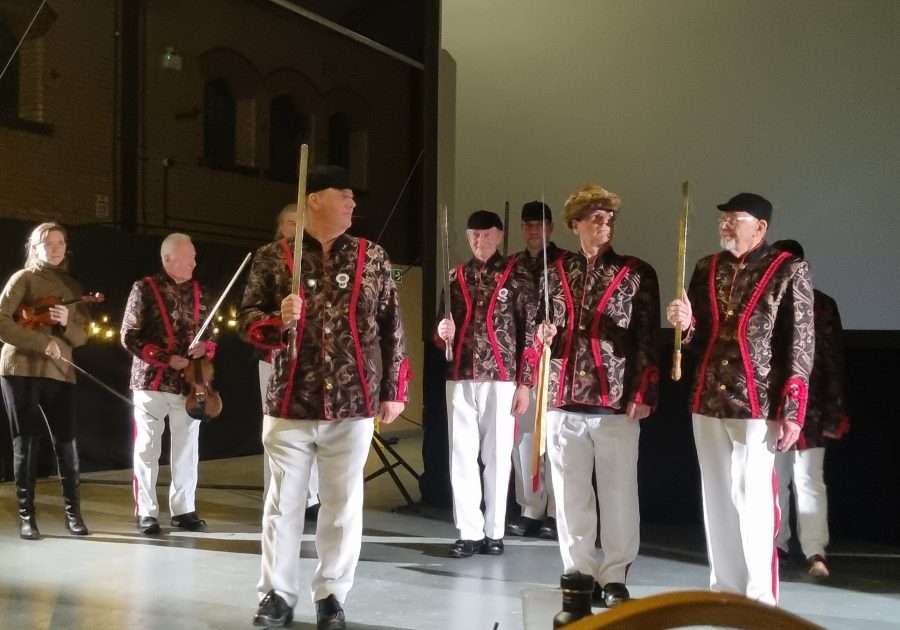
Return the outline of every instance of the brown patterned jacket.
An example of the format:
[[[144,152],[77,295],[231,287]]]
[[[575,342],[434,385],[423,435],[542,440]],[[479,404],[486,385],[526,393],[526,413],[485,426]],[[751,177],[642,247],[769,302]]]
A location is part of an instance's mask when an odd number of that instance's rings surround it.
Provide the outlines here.
[[[843,396],[844,386],[844,359],[843,330],[840,315],[835,301],[828,295],[818,290],[814,290],[815,353],[810,383],[806,418],[801,435],[794,447],[800,449],[824,447],[826,443],[825,431],[839,438],[849,430],[849,419],[845,412]]]
[[[802,425],[805,418],[815,342],[813,315],[813,294],[807,263],[787,253],[783,253],[764,243],[739,259],[725,251],[703,258],[697,263],[688,290],[695,320],[684,338],[691,348],[701,355],[692,401],[692,412],[718,418],[771,419],[785,418]]]
[[[521,362],[536,362],[536,355],[531,341],[533,316],[536,298],[531,275],[524,267],[516,264],[516,256],[505,258],[496,252],[489,260],[483,263],[474,257],[450,272],[451,315],[456,326],[453,360],[448,366],[447,380],[506,381],[519,381]],[[438,322],[443,319],[445,295],[441,295]],[[446,342],[434,333],[434,344],[443,349]]]
[[[239,319],[240,335],[258,348],[274,350],[274,371],[263,406],[264,414],[294,420],[340,420],[375,416],[381,401],[406,401],[410,372],[396,286],[391,276],[391,265],[383,248],[364,239],[344,234],[337,238],[326,257],[319,242],[307,234],[303,241],[301,297],[304,303],[301,319],[297,323],[296,352],[288,352],[285,345],[292,335],[281,326],[280,303],[290,293],[293,268],[293,239],[279,241],[263,247],[256,252],[243,297]]]
[[[657,403],[659,375],[656,342],[660,326],[659,288],[656,273],[650,265],[638,258],[622,256],[610,249],[590,263],[583,253],[567,253],[557,259],[548,276],[552,323],[558,328],[551,347],[551,366],[548,393],[549,406],[582,405],[610,408],[624,412],[630,402],[640,403],[655,407]]]
[[[182,371],[169,367],[169,360],[174,355],[187,357],[187,350],[194,335],[208,315],[209,297],[205,289],[195,280],[176,284],[169,275],[162,271],[134,283],[128,299],[120,333],[122,345],[133,355],[130,385],[131,390],[159,391],[176,394],[186,394],[188,390]],[[211,360],[215,354],[215,343],[207,340],[207,355]]]

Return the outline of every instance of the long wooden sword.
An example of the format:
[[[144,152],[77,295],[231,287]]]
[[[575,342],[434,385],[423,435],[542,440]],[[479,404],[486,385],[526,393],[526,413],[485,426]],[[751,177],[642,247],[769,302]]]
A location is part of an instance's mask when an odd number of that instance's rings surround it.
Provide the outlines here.
[[[690,210],[689,182],[685,180],[682,184],[682,199],[679,230],[675,290],[675,299],[682,300],[684,296],[685,272],[688,223],[688,217]],[[674,326],[674,344],[671,377],[674,381],[680,381],[682,374],[681,364],[682,356],[682,328],[680,322]]]
[[[531,466],[531,473],[534,488],[536,492],[540,482],[540,470],[541,460],[546,450],[546,418],[548,403],[548,392],[550,369],[550,344],[544,343],[542,339],[542,350],[538,368],[538,375],[536,387],[534,443],[533,448]],[[544,322],[550,324],[550,301],[549,292],[546,229],[546,207],[544,203],[544,194],[542,189],[541,199],[542,207],[542,240],[543,254]]]
[[[441,222],[441,248],[443,267],[444,319],[452,319],[450,285],[449,277],[450,273],[449,223],[448,216],[448,208],[446,204],[442,204],[440,220]],[[453,362],[453,339],[449,340],[445,340],[445,359],[449,362]]]
[[[291,287],[291,293],[299,296],[300,290],[302,258],[307,206],[307,198],[306,191],[307,187],[308,159],[309,148],[307,144],[301,144],[299,151],[298,169],[297,212],[293,258],[293,269]],[[295,359],[297,350],[297,321],[290,325],[288,336],[289,342],[288,346],[289,356]]]

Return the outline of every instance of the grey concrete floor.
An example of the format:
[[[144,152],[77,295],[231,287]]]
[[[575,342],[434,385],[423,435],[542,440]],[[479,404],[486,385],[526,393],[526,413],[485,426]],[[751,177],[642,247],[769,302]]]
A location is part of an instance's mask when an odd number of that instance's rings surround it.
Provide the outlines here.
[[[92,535],[81,539],[68,536],[63,526],[60,490],[55,478],[38,483],[38,522],[44,538],[40,541],[22,541],[18,537],[12,484],[0,484],[0,629],[164,630],[249,628],[256,603],[261,505],[261,457],[202,462],[198,509],[209,524],[209,532],[192,534],[166,527],[167,515],[162,514],[163,535],[149,538],[135,532],[129,470],[83,475],[83,511]],[[445,553],[457,535],[448,511],[419,508],[391,510],[405,502],[390,477],[382,475],[367,484],[364,542],[355,585],[345,606],[350,629],[489,630],[549,629],[560,600],[555,590],[562,567],[555,542],[507,537],[504,556],[451,560]],[[785,566],[782,573],[782,607],[832,630],[883,630],[900,628],[900,549],[852,540],[835,540],[830,551],[834,578],[818,582],[806,578],[800,567]],[[644,524],[640,556],[628,576],[633,597],[675,590],[706,588],[708,576],[702,530],[696,527],[667,527]],[[400,431],[398,451],[421,471],[421,439],[417,431]],[[293,628],[315,628],[314,604],[303,599],[297,608]],[[303,550],[303,576],[311,576],[315,566],[312,543]],[[168,471],[163,467],[158,491],[164,505]],[[407,472],[398,473],[416,498],[418,488]],[[381,467],[373,453],[366,471]]]

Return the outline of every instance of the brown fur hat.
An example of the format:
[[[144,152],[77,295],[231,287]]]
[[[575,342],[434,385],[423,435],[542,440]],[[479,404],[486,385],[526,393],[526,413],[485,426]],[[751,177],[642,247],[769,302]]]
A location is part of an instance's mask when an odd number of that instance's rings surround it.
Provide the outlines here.
[[[603,209],[613,211],[618,211],[621,205],[621,198],[616,194],[598,185],[588,184],[571,194],[565,203],[564,214],[564,220],[567,226],[572,229],[573,221],[580,219],[595,209]]]

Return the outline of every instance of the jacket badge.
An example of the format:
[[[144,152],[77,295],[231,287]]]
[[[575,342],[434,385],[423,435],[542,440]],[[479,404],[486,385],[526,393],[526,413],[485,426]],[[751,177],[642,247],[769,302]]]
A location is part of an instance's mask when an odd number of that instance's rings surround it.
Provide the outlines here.
[[[343,289],[347,287],[350,278],[348,274],[344,273],[340,273],[334,278],[340,288]]]

